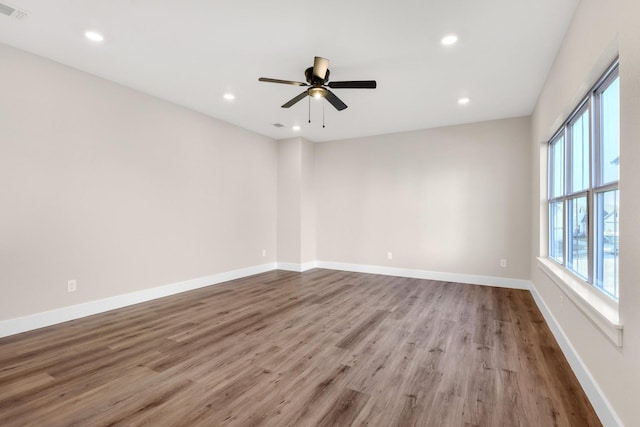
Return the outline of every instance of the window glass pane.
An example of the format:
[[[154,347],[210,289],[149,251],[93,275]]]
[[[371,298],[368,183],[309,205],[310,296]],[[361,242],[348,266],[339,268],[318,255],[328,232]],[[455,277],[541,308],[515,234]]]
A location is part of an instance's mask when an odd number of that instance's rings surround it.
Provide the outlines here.
[[[549,204],[550,209],[549,220],[550,224],[549,225],[550,234],[549,239],[549,253],[550,257],[563,264],[563,248],[564,244],[563,233],[563,201],[558,202],[553,202]]]
[[[589,143],[590,139],[589,130],[589,112],[587,108],[570,127],[571,137],[571,192],[577,192],[588,188],[589,184]]]
[[[551,143],[550,150],[550,160],[549,187],[550,197],[556,197],[562,195],[564,191],[563,180],[564,182],[564,137],[562,136]]]
[[[619,121],[620,117],[619,98],[619,78],[617,78],[600,94],[600,130],[601,134],[600,143],[601,145],[599,149],[600,153],[601,185],[619,180]]]
[[[588,279],[588,228],[587,197],[579,197],[567,201],[568,215],[568,228],[570,235],[568,243],[567,262],[566,266],[573,271],[586,280]]]
[[[597,194],[596,201],[596,276],[595,285],[618,300],[618,241],[619,233],[618,229],[619,219],[619,190],[614,190]]]
[[[614,299],[618,300],[618,222],[619,192],[617,184],[619,179],[620,99],[617,63],[611,70],[580,104],[549,144],[548,155],[549,257],[553,259]]]

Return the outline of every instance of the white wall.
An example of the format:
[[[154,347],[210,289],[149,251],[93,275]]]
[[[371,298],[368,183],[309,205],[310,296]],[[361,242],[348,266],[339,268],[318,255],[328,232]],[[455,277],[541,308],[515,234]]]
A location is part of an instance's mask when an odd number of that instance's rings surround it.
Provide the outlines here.
[[[314,143],[300,137],[278,141],[278,221],[277,258],[283,268],[300,269],[301,264],[315,261],[316,249],[314,170]]]
[[[573,20],[537,103],[532,117],[533,209],[531,276],[535,286],[587,368],[624,424],[628,426],[638,425],[640,417],[640,333],[640,288],[637,281],[640,276],[640,228],[637,220],[640,216],[640,170],[636,165],[640,155],[640,33],[638,22],[640,3],[635,0],[581,0]],[[570,300],[564,299],[564,306],[560,305],[561,290],[538,267],[536,256],[546,255],[546,142],[618,53],[620,58],[621,100],[621,146],[620,183],[621,199],[620,222],[620,313],[624,328],[622,349],[615,346]]]
[[[0,296],[0,320],[20,316],[153,287],[275,261],[277,149],[275,141],[36,56],[0,44],[0,81],[4,82],[0,99]],[[78,292],[66,293],[68,279],[77,279]],[[262,248],[268,249],[269,257],[262,258]]]
[[[372,265],[486,276],[527,279],[529,275],[530,237],[530,184],[529,118],[518,118],[496,121],[316,144],[317,258],[324,261]],[[508,268],[501,268],[498,261],[503,258],[508,260]],[[393,252],[393,260],[387,260],[387,252]]]
[[[315,182],[315,144],[305,139],[302,139],[301,154],[301,162],[302,166],[301,177],[301,252],[300,256],[302,264],[308,263],[316,261],[316,248],[317,244],[316,235],[317,231],[316,224],[316,205]]]
[[[287,263],[300,264],[301,254],[301,182],[302,166],[301,162],[302,150],[302,142],[300,137],[286,140],[278,141],[278,157],[277,218],[277,258],[280,263]]]

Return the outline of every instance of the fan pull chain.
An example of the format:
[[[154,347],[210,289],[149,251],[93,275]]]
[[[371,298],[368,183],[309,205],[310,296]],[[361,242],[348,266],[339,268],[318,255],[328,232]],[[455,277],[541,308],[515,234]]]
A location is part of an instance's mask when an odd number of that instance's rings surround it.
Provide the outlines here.
[[[323,102],[322,104],[323,108],[323,126],[321,127],[325,128],[325,103],[327,102]]]
[[[311,123],[310,116],[311,97],[309,95],[308,97],[308,123]]]

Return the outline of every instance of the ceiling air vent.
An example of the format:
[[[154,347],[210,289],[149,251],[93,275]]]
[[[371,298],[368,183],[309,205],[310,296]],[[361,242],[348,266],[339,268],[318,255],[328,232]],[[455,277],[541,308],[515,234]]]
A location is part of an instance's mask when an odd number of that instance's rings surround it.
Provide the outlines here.
[[[2,14],[19,20],[22,19],[27,16],[26,12],[13,7],[6,4],[0,3],[0,14]]]
[[[274,123],[273,126],[279,128],[285,127],[284,126],[284,125],[280,123]]]

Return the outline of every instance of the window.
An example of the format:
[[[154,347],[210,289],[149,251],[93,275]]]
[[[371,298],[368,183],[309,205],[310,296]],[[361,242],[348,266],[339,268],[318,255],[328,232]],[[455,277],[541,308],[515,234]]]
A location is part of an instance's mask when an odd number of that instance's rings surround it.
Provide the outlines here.
[[[549,257],[612,298],[618,301],[618,290],[619,158],[619,88],[618,65],[616,61],[573,112],[549,143],[548,167],[549,237]]]

